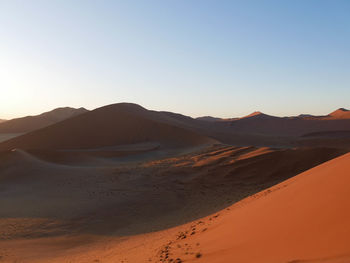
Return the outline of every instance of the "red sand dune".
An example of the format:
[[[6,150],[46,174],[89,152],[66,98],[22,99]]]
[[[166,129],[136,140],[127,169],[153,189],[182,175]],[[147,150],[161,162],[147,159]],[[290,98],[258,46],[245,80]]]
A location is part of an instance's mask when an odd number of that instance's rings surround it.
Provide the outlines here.
[[[304,262],[350,262],[350,153],[318,166],[258,194],[248,198],[234,205],[228,210],[221,212],[217,215],[204,220],[204,224],[208,224],[207,229],[186,239],[171,244],[175,249],[169,251],[173,258],[180,258],[185,262],[208,262],[212,263],[227,262],[291,263]],[[186,254],[182,247],[193,247],[192,251],[198,251],[197,257],[190,253]]]
[[[45,127],[58,122],[78,115],[87,112],[87,110],[83,108],[74,109],[76,108],[64,107],[66,108],[58,108],[48,112],[43,113],[39,115],[34,116],[30,116],[9,120],[5,122],[0,121],[0,133],[24,133],[28,132]]]
[[[329,116],[330,116],[335,119],[350,119],[350,111],[346,109],[342,108],[339,108],[339,109],[329,114]]]
[[[212,143],[215,141],[191,131],[166,123],[159,117],[159,113],[155,113],[147,110],[136,104],[120,103],[102,107],[86,113],[63,121],[50,126],[15,138],[0,144],[0,150],[9,150],[14,148],[29,149],[82,149],[114,146],[125,144],[149,142],[159,142],[171,146],[193,146],[208,143]]]
[[[269,115],[267,115],[259,111],[254,111],[256,112],[252,112],[252,113],[241,118],[240,119],[248,118],[253,117],[259,117],[257,118],[265,117],[269,117]]]

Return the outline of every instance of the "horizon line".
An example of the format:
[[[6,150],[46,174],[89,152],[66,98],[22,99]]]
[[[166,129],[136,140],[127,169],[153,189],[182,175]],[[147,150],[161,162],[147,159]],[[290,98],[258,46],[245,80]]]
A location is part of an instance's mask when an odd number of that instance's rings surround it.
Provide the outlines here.
[[[51,107],[51,110],[46,110],[38,112],[33,112],[26,115],[20,115],[12,117],[4,118],[0,115],[0,120],[7,121],[15,119],[27,117],[36,116],[62,108],[67,108],[78,109],[83,108],[89,111],[92,111],[99,108],[111,105],[125,103],[133,104],[138,105],[148,110],[160,112],[170,112],[190,117],[194,119],[204,117],[209,117],[223,119],[223,120],[228,119],[243,118],[253,114],[258,113],[280,118],[289,117],[297,117],[301,115],[308,115],[317,117],[330,115],[333,111],[342,110],[349,111],[349,109],[344,107],[340,107],[332,110],[327,113],[323,114],[313,114],[304,112],[297,114],[288,115],[274,114],[267,113],[264,111],[256,110],[241,116],[239,114],[228,116],[230,117],[225,117],[218,115],[205,114],[199,115],[194,114],[194,115],[189,114],[177,111],[167,110],[152,109],[137,103],[129,102],[118,102],[114,103],[106,104],[105,105],[93,108],[84,106],[80,106],[76,107],[72,106],[67,106]]]

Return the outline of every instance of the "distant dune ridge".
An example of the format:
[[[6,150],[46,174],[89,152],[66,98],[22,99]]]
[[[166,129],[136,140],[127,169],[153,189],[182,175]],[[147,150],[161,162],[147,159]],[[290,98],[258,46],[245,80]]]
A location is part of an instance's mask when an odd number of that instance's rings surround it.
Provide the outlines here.
[[[272,116],[259,112],[255,112],[247,116],[234,121],[230,122],[230,126],[233,131],[243,133],[250,133],[284,136],[301,136],[307,133],[325,131],[346,130],[350,130],[350,116],[349,111],[343,110],[338,110],[326,116],[306,116],[304,115],[296,117],[278,117]]]
[[[128,103],[119,103],[105,106],[75,117],[70,118],[45,128],[34,131],[7,141],[0,144],[0,150],[6,150],[14,148],[29,149],[83,149],[114,146],[119,145],[146,142],[160,142],[165,145],[172,146],[193,146],[205,143],[214,142],[214,140],[185,129],[172,125],[167,121],[161,118],[158,112],[149,111],[139,105]]]
[[[295,117],[294,118],[298,118],[302,119],[306,118],[321,119],[346,119],[350,118],[350,110],[348,110],[344,108],[340,108],[336,110],[327,115],[321,116],[317,116],[309,114],[301,114]],[[232,120],[236,120],[253,117],[256,116],[269,116],[273,117],[275,116],[268,115],[263,113],[259,111],[254,111],[252,113],[242,117],[227,118],[223,118],[208,116],[199,117],[195,118],[198,120],[209,121],[217,121]],[[294,117],[285,117],[288,118],[292,118]],[[275,117],[278,118],[282,118],[280,117]]]
[[[311,133],[322,132],[326,132],[350,130],[350,111],[343,108],[341,108],[325,116],[315,116],[307,114],[302,114],[296,117],[279,117],[268,115],[258,111],[256,111],[246,116],[240,118],[224,119],[209,117],[196,118],[204,122],[210,122],[215,123],[210,126],[216,126],[217,129],[221,129],[221,134],[224,138],[228,134],[246,134],[267,136],[264,140],[271,141],[268,137],[285,136],[291,136],[296,137]],[[248,138],[251,144],[252,140]]]
[[[39,129],[53,124],[60,121],[76,116],[83,113],[88,111],[84,108],[78,108],[78,109],[67,107],[58,108],[51,111],[40,114],[41,115],[23,117],[10,120],[0,123],[0,133],[24,133]]]
[[[0,141],[5,141],[29,131],[33,132],[22,137],[0,144],[0,149],[6,149],[10,147],[59,148],[82,148],[111,146],[110,143],[117,144],[147,142],[151,140],[169,142],[186,145],[196,144],[205,137],[220,142],[239,146],[280,147],[314,146],[350,148],[350,118],[348,118],[350,111],[341,108],[325,116],[302,115],[295,117],[277,117],[268,115],[258,111],[241,118],[222,119],[208,116],[195,119],[185,115],[169,112],[147,110],[138,105],[129,103],[119,103],[95,109],[92,114],[83,109],[75,109],[65,108],[56,110],[36,116],[11,120],[0,124]],[[47,127],[64,119],[68,122],[52,127]],[[76,119],[75,116],[86,112],[89,115]],[[151,125],[160,125],[163,129],[152,128]],[[174,129],[178,130],[182,135],[177,136]],[[190,139],[183,133],[192,134]],[[182,141],[181,136],[188,138]],[[144,133],[140,133],[142,129],[146,129]],[[55,141],[56,135],[60,142]],[[39,130],[44,127],[48,128],[44,130]],[[67,120],[71,118],[75,121]]]

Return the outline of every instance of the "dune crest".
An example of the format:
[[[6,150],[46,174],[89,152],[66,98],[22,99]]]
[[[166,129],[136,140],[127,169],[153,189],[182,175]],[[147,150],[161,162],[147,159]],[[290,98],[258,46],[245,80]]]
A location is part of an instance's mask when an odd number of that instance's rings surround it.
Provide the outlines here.
[[[259,111],[255,111],[253,112],[252,113],[247,115],[243,117],[241,117],[241,119],[253,117],[258,116],[265,116],[263,115],[267,116],[269,116]]]

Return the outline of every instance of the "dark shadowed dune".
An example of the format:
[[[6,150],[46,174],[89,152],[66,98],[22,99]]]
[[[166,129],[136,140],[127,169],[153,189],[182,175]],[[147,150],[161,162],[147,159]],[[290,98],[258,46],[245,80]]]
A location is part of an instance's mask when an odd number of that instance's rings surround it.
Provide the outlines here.
[[[136,104],[120,103],[102,107],[78,116],[63,121],[4,142],[0,144],[0,150],[7,150],[15,148],[28,149],[84,149],[115,146],[119,145],[149,142],[157,142],[167,146],[176,147],[190,147],[208,143],[213,143],[213,140],[199,134],[167,123],[160,118],[158,113],[147,110]]]

